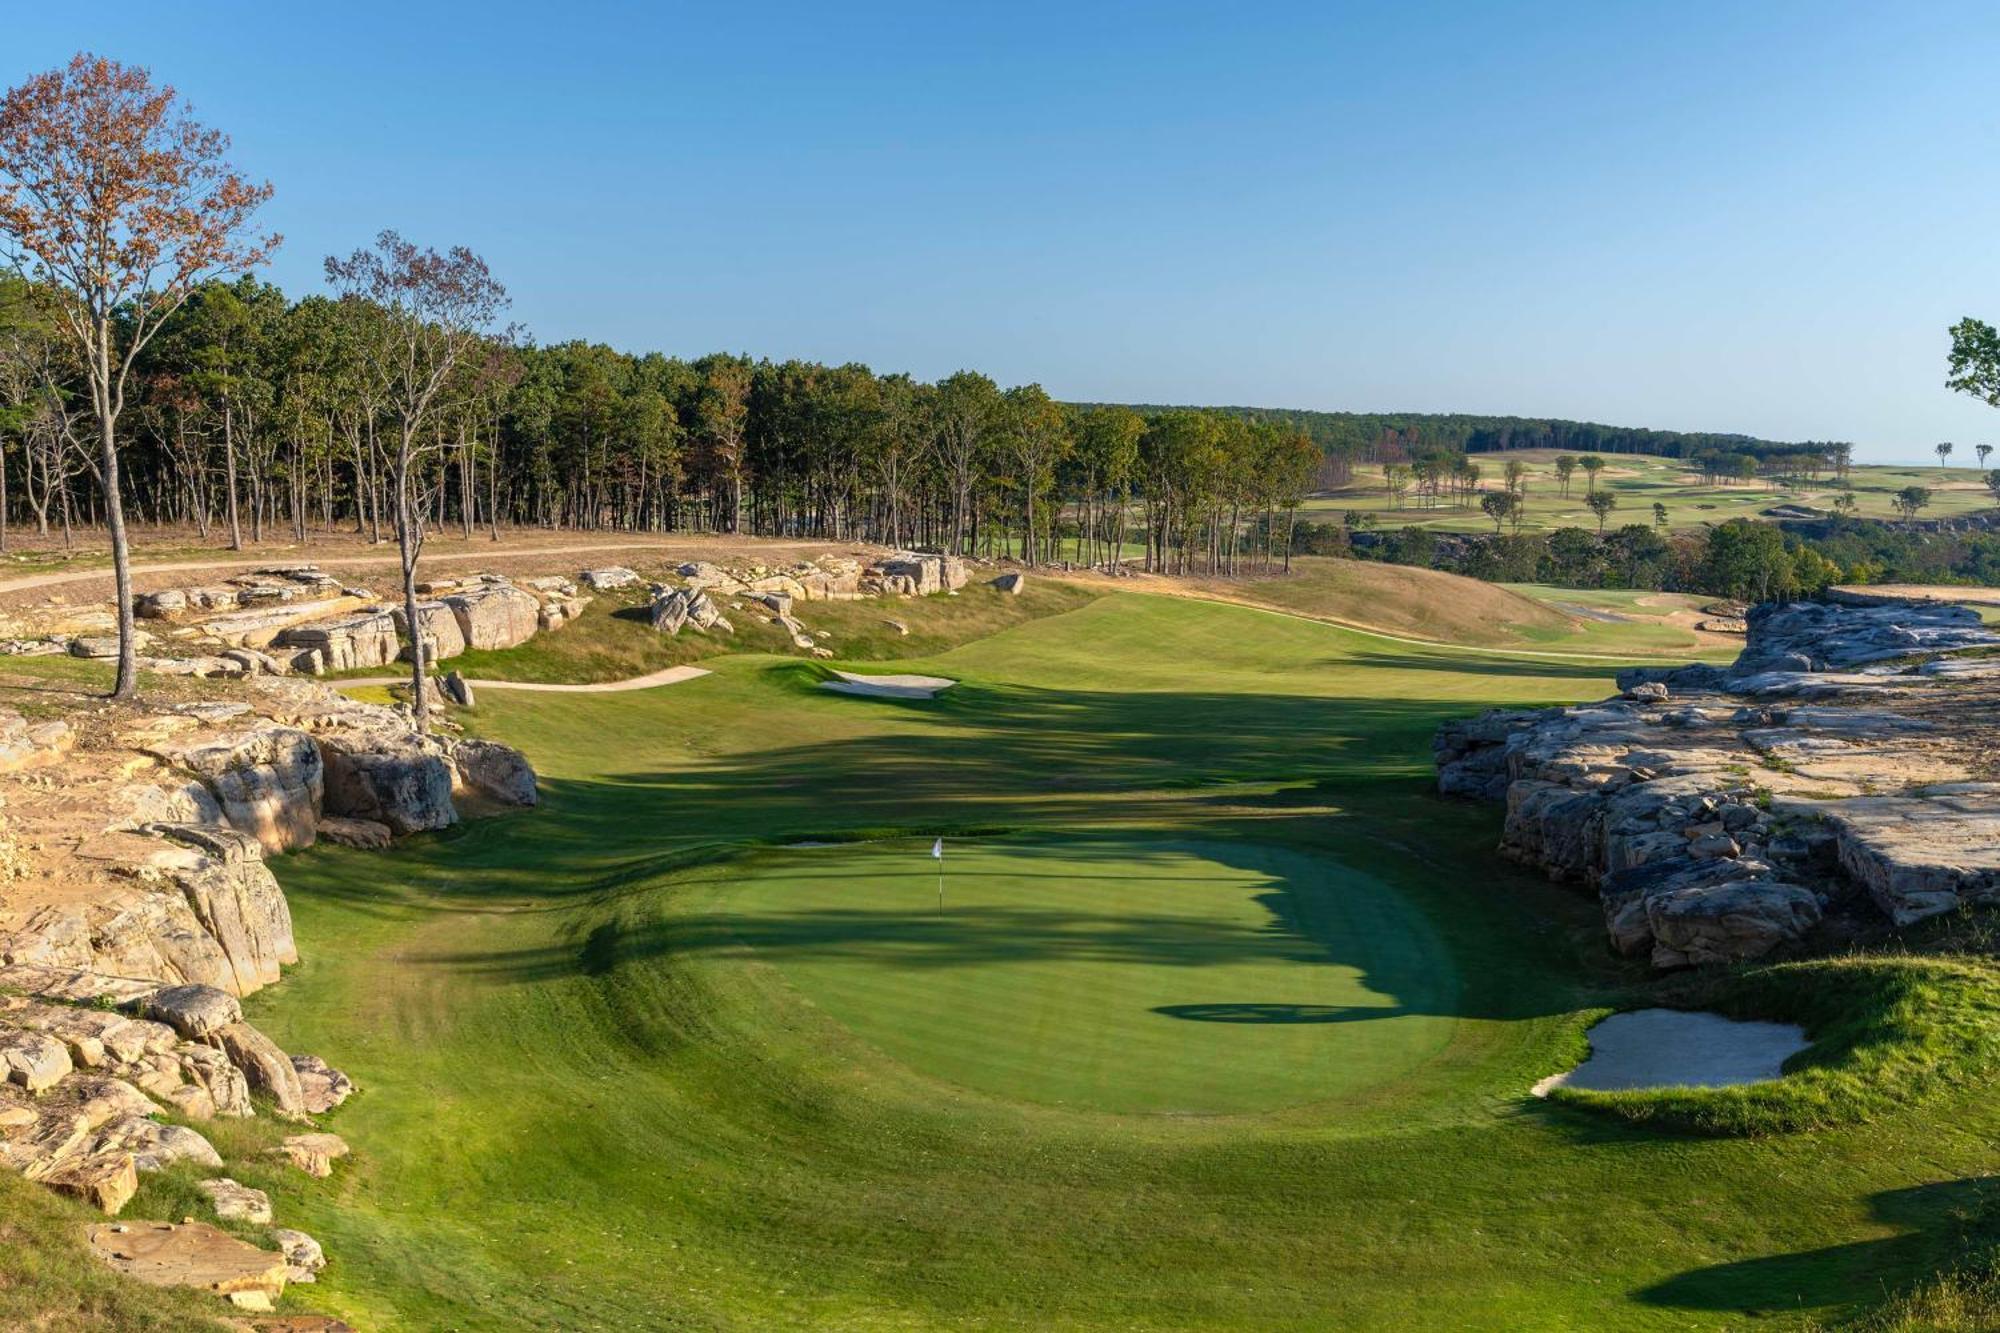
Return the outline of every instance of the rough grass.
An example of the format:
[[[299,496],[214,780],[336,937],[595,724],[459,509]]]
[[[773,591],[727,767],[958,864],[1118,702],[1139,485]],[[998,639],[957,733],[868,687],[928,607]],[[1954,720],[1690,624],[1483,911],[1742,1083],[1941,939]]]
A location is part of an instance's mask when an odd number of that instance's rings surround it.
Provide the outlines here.
[[[684,629],[673,637],[653,631],[647,619],[647,592],[641,587],[599,593],[576,621],[511,649],[470,651],[438,664],[471,677],[557,683],[583,683],[626,679],[731,654],[766,653],[815,660],[792,645],[786,632],[772,623],[772,614],[759,604],[724,598],[717,601],[736,630],[729,635]],[[939,652],[1028,621],[1083,606],[1099,593],[1077,585],[1032,577],[1024,593],[1010,596],[977,581],[956,595],[795,604],[793,614],[814,637],[847,661],[874,661]],[[345,674],[377,677],[385,671],[377,668]],[[899,634],[889,622],[904,624],[909,634]]]
[[[1429,569],[1325,557],[1298,557],[1290,574],[1229,580],[1197,579],[1179,581],[1182,591],[1445,644],[1641,658],[1664,656],[1676,659],[1734,654],[1735,645],[1707,645],[1670,619],[1681,607],[1670,595],[1637,593],[1623,595],[1495,584]],[[1615,615],[1579,615],[1577,605],[1615,605]]]
[[[369,1327],[1721,1328],[1845,1318],[1935,1273],[1957,1178],[1982,1172],[2000,1119],[1982,1089],[1942,1088],[1921,1107],[1888,1106],[1866,1124],[1783,1137],[1691,1137],[1533,1103],[1526,1088],[1571,1058],[1590,1014],[1643,998],[1659,984],[1606,953],[1593,903],[1494,862],[1495,812],[1428,796],[1428,737],[1437,720],[1483,705],[1600,697],[1609,666],[1433,650],[1240,608],[1116,594],[904,666],[963,682],[924,703],[830,696],[797,658],[735,656],[675,690],[623,695],[509,695],[482,702],[477,725],[534,753],[547,788],[545,809],[412,841],[387,857],[327,848],[280,861],[307,960],[250,1006],[274,1036],[348,1066],[364,1089],[333,1121],[360,1154],[326,1186],[279,1178],[277,1205],[335,1255],[314,1300]],[[1006,831],[1051,853],[1052,879],[1017,878],[1047,930],[981,910],[936,933],[934,895],[908,918],[892,912],[894,883],[788,884],[775,843],[938,829]],[[1218,1045],[1212,1085],[1253,1103],[1191,1115],[1074,1101],[1079,1048],[1126,1046],[1148,1025],[1132,1007],[1227,1006],[1235,1017],[1299,1017],[1301,1004],[1374,1010],[1284,1034],[1164,1017],[1151,1052],[1112,1050],[1120,1099],[1144,1089],[1144,1064],[1189,1063],[1204,1041],[1286,1044],[1284,1064]],[[1172,874],[1159,896],[1091,885],[1087,851],[1196,844],[1317,867],[1306,894],[1220,874],[1221,900],[1178,922],[1156,920],[1204,877]],[[1385,961],[1355,978],[1368,1005],[1279,990],[1355,940],[1377,940],[1341,876],[1363,876],[1433,933],[1459,984],[1427,992]],[[1371,1024],[1417,1021],[1443,1040],[1403,1071],[1298,1070],[1299,1049],[1357,1052]],[[1336,906],[1318,927],[1297,904]],[[1278,1085],[1320,1079],[1304,1100]]]
[[[88,1254],[80,1238],[93,1215],[8,1172],[0,1171],[0,1328],[51,1333],[100,1333],[104,1330],[129,1330],[133,1333],[221,1333],[224,1306],[210,1295],[145,1287],[120,1276]]]
[[[1987,1081],[2000,1066],[2000,974],[1983,961],[1898,956],[1842,958],[1765,966],[1703,977],[1654,992],[1647,1004],[1669,995],[1680,1006],[1712,1009],[1735,1017],[1794,1023],[1804,1028],[1814,1044],[1788,1061],[1783,1079],[1738,1087],[1609,1092],[1561,1087],[1551,1090],[1550,1101],[1609,1114],[1651,1128],[1715,1135],[1757,1135],[1861,1124],[1966,1084]]]

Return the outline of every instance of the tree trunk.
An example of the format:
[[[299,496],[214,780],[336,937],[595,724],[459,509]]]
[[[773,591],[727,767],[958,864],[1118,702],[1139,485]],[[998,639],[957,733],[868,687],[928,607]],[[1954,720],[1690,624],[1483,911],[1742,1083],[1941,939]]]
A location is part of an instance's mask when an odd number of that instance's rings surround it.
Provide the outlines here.
[[[135,629],[129,551],[120,487],[119,462],[115,440],[115,418],[109,407],[108,390],[100,388],[97,417],[101,446],[102,483],[106,509],[105,516],[113,554],[116,616],[119,643],[115,680],[111,698],[123,700],[134,698],[137,692]]]
[[[392,483],[395,495],[395,523],[398,540],[404,605],[410,641],[412,699],[411,704],[415,729],[420,735],[428,730],[428,702],[425,691],[426,661],[422,621],[419,616],[415,573],[422,538],[416,527],[419,521],[411,502],[409,473],[413,448],[411,427],[407,422],[402,426],[399,450]]]
[[[243,547],[238,505],[237,465],[233,434],[233,414],[225,398],[224,422],[225,462],[227,493],[227,513],[230,531],[230,550],[241,551]]]

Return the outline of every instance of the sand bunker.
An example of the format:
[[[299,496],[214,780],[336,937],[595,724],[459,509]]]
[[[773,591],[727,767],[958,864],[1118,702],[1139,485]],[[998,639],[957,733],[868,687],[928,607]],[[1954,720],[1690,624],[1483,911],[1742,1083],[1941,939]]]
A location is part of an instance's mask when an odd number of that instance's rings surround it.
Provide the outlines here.
[[[1789,1024],[1732,1020],[1717,1014],[1656,1008],[1613,1014],[1589,1030],[1591,1055],[1575,1069],[1540,1080],[1531,1091],[1541,1097],[1557,1086],[1606,1091],[1682,1086],[1719,1087],[1766,1081],[1780,1077],[1785,1059],[1809,1046],[1803,1029]]]
[[[861,675],[836,670],[834,674],[840,679],[821,682],[822,688],[835,692],[861,696],[906,699],[929,699],[959,683],[947,678],[907,674]]]

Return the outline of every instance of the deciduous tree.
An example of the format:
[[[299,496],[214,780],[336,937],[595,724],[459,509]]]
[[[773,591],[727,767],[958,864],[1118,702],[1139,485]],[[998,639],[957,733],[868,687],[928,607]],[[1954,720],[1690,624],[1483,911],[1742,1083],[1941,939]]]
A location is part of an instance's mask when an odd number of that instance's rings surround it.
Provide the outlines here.
[[[414,719],[420,732],[428,722],[425,682],[427,665],[415,588],[415,573],[424,538],[424,508],[417,503],[417,465],[425,455],[442,449],[442,440],[422,438],[453,375],[506,303],[506,294],[483,260],[462,245],[445,252],[416,246],[392,230],[384,230],[371,248],[356,249],[347,259],[329,256],[324,264],[329,281],[348,299],[367,301],[379,314],[359,350],[383,387],[383,404],[396,429],[390,471],[406,618],[409,627]]]
[[[119,646],[113,696],[130,697],[137,689],[132,591],[117,434],[133,363],[169,316],[206,277],[262,264],[279,242],[277,235],[248,236],[251,218],[272,193],[270,185],[254,183],[227,164],[228,137],[199,123],[171,87],[154,84],[148,70],[81,53],[65,67],[32,77],[0,97],[0,226],[79,353],[97,437],[97,472],[112,546]]]

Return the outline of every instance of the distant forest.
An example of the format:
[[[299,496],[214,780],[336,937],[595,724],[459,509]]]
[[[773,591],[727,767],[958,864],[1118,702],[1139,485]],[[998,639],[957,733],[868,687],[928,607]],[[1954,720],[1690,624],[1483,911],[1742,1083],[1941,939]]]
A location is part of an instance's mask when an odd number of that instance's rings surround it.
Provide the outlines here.
[[[1742,454],[1761,459],[1812,452],[1832,455],[1852,448],[1832,442],[1780,442],[1739,434],[1668,431],[1553,419],[1447,413],[1358,413],[1228,406],[1206,409],[1284,425],[1308,436],[1329,456],[1370,463],[1400,463],[1439,453],[1485,453],[1519,449],[1557,449],[1579,453],[1634,453],[1689,460],[1705,454]],[[1164,409],[1155,405],[1132,405],[1137,411],[1150,414]]]

